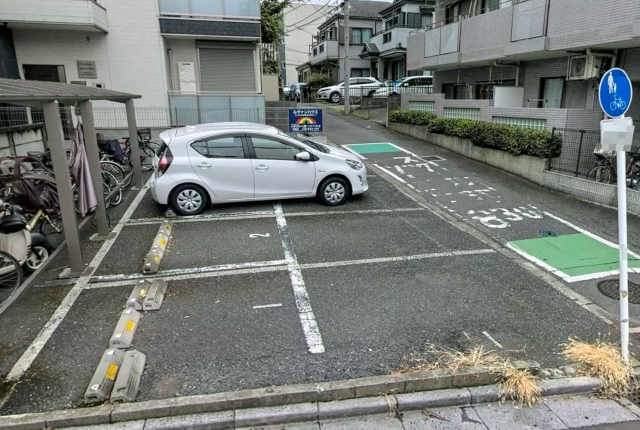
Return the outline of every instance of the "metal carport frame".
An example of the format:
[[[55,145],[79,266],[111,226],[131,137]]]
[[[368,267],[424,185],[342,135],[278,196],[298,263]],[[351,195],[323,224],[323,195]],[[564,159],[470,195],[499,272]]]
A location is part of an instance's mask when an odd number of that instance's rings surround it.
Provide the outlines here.
[[[26,107],[43,109],[48,144],[51,154],[59,198],[64,230],[72,274],[80,276],[85,269],[80,245],[79,232],[72,191],[69,167],[65,149],[59,107],[59,103],[79,105],[85,132],[85,140],[89,167],[97,199],[96,215],[99,236],[106,238],[109,234],[109,228],[102,189],[103,187],[100,168],[100,161],[92,107],[92,100],[102,100],[125,103],[127,114],[135,185],[139,187],[143,186],[135,112],[133,100],[141,98],[141,96],[97,88],[64,83],[6,79],[0,79],[0,103],[7,103]]]

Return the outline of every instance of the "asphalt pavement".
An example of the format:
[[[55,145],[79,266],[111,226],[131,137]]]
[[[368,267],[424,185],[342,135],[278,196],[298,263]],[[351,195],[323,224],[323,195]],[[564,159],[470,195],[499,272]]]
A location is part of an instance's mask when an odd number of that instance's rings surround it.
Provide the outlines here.
[[[522,266],[519,256],[506,256],[490,241],[493,230],[468,216],[469,210],[516,209],[523,207],[532,215],[513,223],[512,233],[494,236],[500,246],[526,237],[541,228],[552,228],[564,235],[571,232],[565,224],[537,217],[547,207],[537,201],[546,191],[504,173],[378,128],[377,124],[327,115],[325,125],[329,139],[340,144],[390,142],[423,156],[436,155],[440,175],[428,175],[428,169],[415,166],[414,178],[395,175],[415,181],[414,189],[377,168],[368,172],[369,192],[338,207],[326,207],[313,200],[215,206],[199,217],[175,219],[173,232],[158,276],[170,284],[161,310],[144,314],[134,336],[133,347],[148,355],[138,399],[142,400],[387,374],[413,351],[425,351],[429,344],[458,349],[481,345],[511,357],[538,360],[545,368],[566,364],[559,351],[569,336],[592,340],[608,333],[615,339],[615,329],[562,294],[537,274]],[[32,310],[25,302],[13,313],[43,311],[39,319],[29,319],[28,333],[1,361],[5,373],[23,365],[25,372],[2,404],[1,415],[78,407],[133,286],[140,280],[143,255],[150,247],[167,209],[154,204],[148,192],[142,191],[131,214],[120,221],[122,229],[112,245],[100,249],[96,273],[79,284],[72,280],[73,289],[43,280],[32,299],[39,300]],[[445,179],[466,176],[496,190],[501,206],[479,206],[481,200],[457,208],[450,219],[424,205],[443,201],[426,195],[422,180],[444,195],[457,187]],[[44,337],[38,332],[53,316],[61,325]],[[569,208],[607,213],[604,209],[568,200]],[[567,218],[566,211],[558,211],[560,196],[549,192],[555,213]],[[385,157],[378,166],[403,176]],[[68,307],[65,296],[70,291],[80,294]],[[8,328],[12,323],[5,314],[0,318]]]

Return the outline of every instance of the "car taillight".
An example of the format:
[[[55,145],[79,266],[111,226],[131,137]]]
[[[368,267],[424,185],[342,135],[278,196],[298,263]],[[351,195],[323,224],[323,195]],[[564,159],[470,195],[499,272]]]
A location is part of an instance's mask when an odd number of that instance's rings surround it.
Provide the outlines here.
[[[168,146],[160,158],[160,160],[158,164],[158,176],[160,176],[164,174],[171,164],[173,160],[173,157],[171,152]]]

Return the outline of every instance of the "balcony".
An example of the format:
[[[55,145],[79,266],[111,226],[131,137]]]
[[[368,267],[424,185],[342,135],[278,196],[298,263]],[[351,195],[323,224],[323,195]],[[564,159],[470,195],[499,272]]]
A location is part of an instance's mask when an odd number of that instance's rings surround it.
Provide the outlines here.
[[[396,56],[402,56],[406,55],[407,43],[410,33],[416,30],[416,27],[410,26],[399,25],[379,32],[373,35],[371,39],[371,43],[375,43],[380,52],[380,56],[384,58],[390,58]]]
[[[334,60],[339,58],[339,41],[336,39],[327,39],[311,47],[311,52],[309,55],[308,60],[312,66],[328,60]]]
[[[496,10],[488,9],[482,13],[457,17],[458,21],[452,23],[440,22],[411,34],[408,41],[408,70],[453,68],[459,65],[486,65],[495,60],[528,61],[562,55],[571,50],[584,50],[588,48],[598,48],[610,50],[640,47],[640,0],[617,0],[614,8],[603,8],[600,0],[522,0]]]
[[[260,40],[260,0],[159,0],[160,20],[160,32],[166,36],[189,36],[201,38],[248,40]]]
[[[28,28],[37,29],[82,31],[108,33],[107,15],[106,9],[96,1],[90,0],[0,0],[0,22],[6,23],[12,28]]]

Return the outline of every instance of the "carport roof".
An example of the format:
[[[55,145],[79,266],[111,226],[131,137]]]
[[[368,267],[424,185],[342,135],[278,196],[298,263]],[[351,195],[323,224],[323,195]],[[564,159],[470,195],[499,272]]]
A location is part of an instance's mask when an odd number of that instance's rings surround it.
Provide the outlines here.
[[[140,95],[131,94],[73,84],[25,80],[5,79],[0,77],[0,102],[10,103],[15,102],[44,102],[68,100],[73,101],[102,100],[107,100],[117,102],[124,102],[128,100],[141,98]]]

